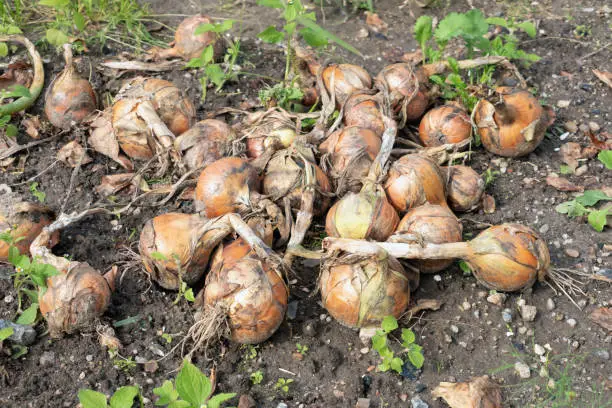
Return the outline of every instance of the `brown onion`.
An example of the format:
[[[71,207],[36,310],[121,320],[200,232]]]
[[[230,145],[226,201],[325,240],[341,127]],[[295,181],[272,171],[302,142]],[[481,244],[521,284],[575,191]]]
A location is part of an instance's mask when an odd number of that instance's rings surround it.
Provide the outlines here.
[[[179,57],[187,61],[200,56],[206,47],[213,44],[214,56],[217,58],[221,56],[223,52],[223,47],[222,40],[218,34],[213,31],[209,31],[201,34],[196,35],[195,32],[200,25],[213,23],[210,17],[201,14],[185,18],[179,25],[176,30],[174,40],[170,49],[165,49],[157,52],[154,58],[161,59],[166,59],[175,57]]]
[[[420,76],[416,74],[412,66],[406,63],[396,63],[386,67],[379,73],[375,79],[378,87],[389,92],[390,101],[393,109],[401,117],[403,121],[413,121],[421,117],[425,111],[429,103],[428,97],[424,86],[425,84]]]
[[[437,244],[449,243],[462,241],[462,227],[456,217],[448,208],[437,205],[427,204],[409,210],[399,223],[396,232],[398,234],[410,234],[415,236],[419,243],[424,244],[432,243]],[[412,263],[418,268],[421,273],[435,273],[443,270],[452,264],[453,259],[437,259],[435,260],[416,260]]]
[[[193,170],[210,164],[215,161],[220,159],[232,151],[232,142],[235,138],[235,134],[231,128],[225,122],[214,119],[206,119],[195,124],[193,127],[182,134],[176,139],[174,145],[177,151],[182,153],[182,159],[187,168]]]
[[[235,157],[228,157],[216,161],[209,165],[201,172],[196,186],[194,203],[197,211],[201,211],[206,217],[211,218],[232,212],[239,212],[247,210],[251,206],[250,196],[252,192],[257,192],[260,184],[260,180],[257,171],[247,160]]]
[[[330,177],[335,180],[336,188],[342,191],[349,189],[352,191],[359,191],[363,178],[367,175],[370,165],[380,150],[381,144],[381,140],[379,136],[371,130],[354,126],[342,129],[332,133],[319,147],[321,152],[329,154],[331,161],[331,166]]]
[[[63,71],[59,75],[54,78],[45,95],[45,113],[49,121],[55,126],[64,129],[68,129],[79,123],[87,116],[95,110],[97,106],[97,98],[91,84],[86,80],[80,77],[74,66],[72,52],[70,44],[64,44],[64,50],[65,66]]]
[[[361,93],[354,93],[348,97],[344,106],[344,123],[346,127],[355,126],[363,128],[370,129],[380,137],[384,131],[384,124],[381,106],[380,98],[375,96]]]
[[[385,317],[391,315],[398,318],[405,312],[410,300],[410,281],[401,264],[394,258],[385,255],[383,250],[383,255],[354,258],[344,256],[326,262],[322,265],[319,280],[323,306],[332,316],[342,324],[351,328],[372,327],[379,327]]]
[[[341,107],[350,95],[355,92],[372,88],[372,81],[371,77],[365,69],[356,65],[348,64],[332,64],[322,70],[322,76],[325,87],[330,94],[334,93],[337,107]]]
[[[388,173],[387,179],[384,185],[385,190],[390,201],[399,213],[403,213],[412,208],[428,203],[447,206],[445,194],[445,179],[444,175],[436,163],[427,157],[415,154],[403,156],[393,163]]]
[[[551,108],[547,106],[541,106],[537,99],[530,92],[500,86],[496,91],[499,96],[495,104],[485,100],[481,100],[474,109],[474,120],[483,145],[490,152],[507,157],[517,157],[524,156],[532,152],[540,143],[543,139],[547,128],[554,122],[555,116]]]
[[[207,275],[205,288],[197,297],[196,304],[201,310],[205,319],[226,321],[229,333],[224,333],[235,342],[243,344],[256,344],[267,340],[278,328],[282,322],[287,308],[288,292],[280,272],[271,262],[258,256],[243,239],[237,239],[226,245],[222,245],[216,250],[211,262],[210,271]],[[210,333],[199,333],[205,337],[210,337]]]
[[[280,108],[276,108],[265,111],[255,112],[248,115],[242,124],[240,134],[246,138],[247,157],[256,158],[260,156],[268,149],[277,147],[281,149],[290,147],[298,137],[295,121],[292,118],[289,113]]]
[[[447,202],[454,211],[463,212],[470,211],[478,207],[485,189],[485,183],[481,176],[470,167],[461,165],[454,165],[456,166],[441,167],[442,171],[447,177],[448,181],[447,186]]]
[[[444,105],[432,109],[425,114],[420,123],[419,130],[419,136],[424,146],[429,147],[440,146],[446,144],[452,144],[459,143],[470,138],[472,129],[470,118],[464,110],[454,106]]]
[[[55,218],[54,213],[47,207],[33,203],[23,202],[19,202],[16,196],[12,194],[0,195],[0,233],[9,233],[14,246],[19,250],[20,254],[28,254],[30,245],[41,232],[44,227],[52,223]],[[0,261],[7,262],[10,244],[0,239]],[[48,243],[49,247],[56,245],[59,240],[59,233],[57,230],[51,237]]]

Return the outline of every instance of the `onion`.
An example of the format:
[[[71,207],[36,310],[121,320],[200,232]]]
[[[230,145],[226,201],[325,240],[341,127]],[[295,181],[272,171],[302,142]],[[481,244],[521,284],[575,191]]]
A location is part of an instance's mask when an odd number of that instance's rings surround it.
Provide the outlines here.
[[[354,93],[348,97],[344,106],[344,123],[347,127],[354,126],[369,129],[381,137],[384,130],[384,124],[380,99],[379,97],[362,93]]]
[[[462,227],[456,217],[448,208],[437,205],[427,204],[409,210],[399,223],[396,234],[410,234],[415,236],[416,240],[420,243],[429,243],[438,244],[456,242],[462,242]],[[417,260],[413,262],[421,273],[435,273],[443,270],[452,264],[453,259],[441,260]]]
[[[247,160],[235,157],[228,157],[215,161],[204,169],[199,176],[195,191],[195,206],[197,211],[210,218],[233,212],[245,212],[251,205],[251,193],[257,193],[260,183],[258,172]]]
[[[355,92],[372,88],[372,81],[371,77],[366,70],[358,66],[350,64],[332,64],[323,69],[322,76],[325,87],[329,93],[334,95],[337,107],[341,107],[345,102],[349,96]]]
[[[242,125],[241,135],[246,138],[247,157],[256,158],[261,156],[267,149],[276,148],[287,148],[292,145],[298,137],[295,120],[294,122],[289,113],[277,107],[266,111],[256,112],[248,116]]]
[[[207,276],[205,288],[196,298],[196,306],[202,309],[204,319],[226,322],[230,333],[223,333],[235,342],[243,344],[256,344],[267,340],[278,328],[282,322],[287,308],[288,291],[281,274],[274,264],[258,256],[244,240],[238,239],[226,245],[222,245],[216,250],[211,263],[210,271]]]
[[[33,203],[23,202],[17,202],[17,198],[12,194],[0,195],[0,233],[9,233],[13,245],[19,250],[20,254],[27,254],[32,243],[45,227],[52,223],[55,217],[53,212],[47,207]],[[0,239],[0,261],[8,261],[9,250],[10,244]],[[48,245],[52,248],[59,240],[59,232],[56,232],[51,235]]]
[[[331,162],[331,168],[329,173],[336,185],[336,189],[340,191],[344,191],[349,188],[352,191],[359,191],[363,178],[367,175],[370,165],[380,150],[381,144],[381,140],[379,136],[371,130],[353,126],[332,133],[319,147],[320,151],[328,154]]]
[[[412,66],[406,63],[396,63],[386,67],[379,73],[375,79],[378,88],[389,93],[390,102],[395,113],[400,115],[402,122],[409,121],[413,121],[421,117],[425,111],[429,103],[428,97],[423,87],[425,82],[415,72]]]
[[[465,212],[470,211],[478,207],[485,189],[485,183],[481,176],[470,167],[461,165],[454,165],[456,166],[442,167],[442,172],[448,176],[447,191],[447,199],[448,203],[453,210],[459,212]]]
[[[474,110],[474,121],[483,144],[488,151],[506,157],[517,157],[524,156],[532,152],[540,143],[543,139],[547,128],[554,122],[555,114],[549,106],[541,106],[537,99],[529,92],[500,86],[496,91],[500,98],[495,104],[485,100],[480,100]]]
[[[59,75],[54,78],[45,95],[45,113],[49,121],[55,126],[66,130],[79,123],[87,116],[95,110],[97,105],[96,95],[90,83],[86,80],[80,77],[74,66],[72,52],[70,44],[64,44],[64,50],[65,66],[63,71]]]
[[[382,255],[365,257],[345,256],[326,261],[322,264],[319,282],[323,306],[332,316],[342,324],[351,328],[372,327],[379,327],[385,317],[391,315],[398,318],[405,312],[410,300],[410,281],[401,264],[395,259],[386,255],[383,250]]]
[[[388,177],[384,185],[385,190],[390,201],[398,212],[403,213],[412,208],[428,203],[447,206],[445,195],[445,178],[443,173],[436,163],[427,157],[415,154],[409,154],[402,157],[393,163],[388,173]]]
[[[182,153],[182,159],[187,168],[192,170],[200,168],[220,159],[232,151],[232,143],[235,138],[235,134],[231,128],[225,122],[214,119],[206,119],[195,124],[193,127],[182,134],[176,139],[174,145],[176,150]]]
[[[419,136],[424,146],[429,147],[442,146],[440,145],[459,143],[470,138],[472,129],[470,118],[464,110],[454,106],[444,105],[435,108],[427,112],[420,122],[419,131]]]
[[[222,41],[218,34],[213,31],[209,31],[201,34],[196,35],[195,30],[201,25],[214,23],[209,17],[201,14],[189,17],[183,20],[176,29],[174,40],[172,44],[172,48],[159,51],[153,56],[157,59],[166,59],[175,57],[179,57],[187,61],[193,58],[198,58],[207,46],[213,45],[215,58],[221,57],[223,50],[223,46]]]

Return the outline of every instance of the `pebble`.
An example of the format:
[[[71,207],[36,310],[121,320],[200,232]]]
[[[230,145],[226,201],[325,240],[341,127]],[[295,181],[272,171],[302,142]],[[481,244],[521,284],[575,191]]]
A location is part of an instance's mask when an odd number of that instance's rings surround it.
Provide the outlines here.
[[[86,361],[91,362],[93,359],[93,355],[87,355],[86,357]]]
[[[567,256],[574,258],[578,258],[580,254],[578,253],[580,252],[575,249],[569,248],[566,248],[564,251]]]
[[[357,404],[356,403],[356,408],[369,408],[370,406],[370,399],[368,398],[359,398]]]
[[[429,408],[428,404],[423,401],[419,396],[414,396],[411,400],[411,402],[412,408]]]
[[[545,224],[541,226],[539,230],[540,233],[545,234],[549,231],[550,228],[548,224]]]
[[[14,297],[13,296],[9,294],[4,297],[4,302],[8,304],[13,302],[14,301]]]
[[[451,331],[456,334],[459,333],[459,328],[455,325],[451,325],[450,328]]]
[[[522,305],[520,309],[522,319],[527,322],[529,322],[534,321],[537,313],[537,309],[535,306],[527,305]]]
[[[400,400],[404,402],[407,401],[408,397],[408,394],[400,394],[399,396]]]
[[[569,326],[573,328],[577,325],[577,321],[575,319],[571,318],[569,319],[567,319],[566,322]]]
[[[369,352],[369,348],[367,347],[362,348],[360,350],[361,354],[367,354]]]
[[[487,301],[498,306],[502,306],[502,305],[505,301],[507,297],[505,294],[496,292],[491,294],[487,297]]]
[[[601,359],[606,361],[610,359],[610,354],[608,351],[604,350],[598,350],[594,352],[595,356],[596,356]]]
[[[55,360],[55,353],[51,351],[44,351],[39,360],[39,363],[41,367],[47,367],[53,365],[53,364]]]
[[[511,309],[507,308],[502,311],[502,319],[507,323],[511,323],[513,319],[513,313]]]
[[[81,380],[85,379],[86,375],[85,372],[81,372],[79,376],[80,381]]]
[[[565,132],[559,136],[559,139],[562,141],[566,140],[570,135],[570,132]]]
[[[557,106],[560,108],[565,108],[569,107],[569,106],[571,102],[570,100],[560,100],[557,102]]]
[[[574,133],[578,131],[578,127],[575,121],[569,121],[565,123],[564,126],[566,130],[572,133]]]
[[[345,394],[344,391],[339,390],[334,388],[333,393],[336,398],[344,398]]]
[[[519,334],[525,334],[527,331],[527,327],[523,326],[521,328],[520,326],[518,330]]]
[[[545,348],[542,346],[538,344],[535,344],[534,346],[534,350],[535,354],[540,356],[545,354],[546,352]]]
[[[583,123],[579,125],[579,128],[581,132],[586,133],[588,130],[589,132],[589,126],[586,124]]]
[[[600,126],[595,122],[592,121],[588,123],[589,129],[593,132],[598,132],[600,130]]]
[[[288,408],[288,405],[286,403],[282,402],[281,402],[279,403],[278,403],[276,408]]]
[[[471,308],[471,304],[469,302],[465,301],[462,304],[462,308],[464,311],[472,309]]]
[[[370,343],[371,338],[375,335],[378,329],[375,327],[370,327],[366,328],[361,328],[359,332],[359,337],[363,345],[369,345]]]
[[[586,164],[579,167],[575,170],[575,175],[577,176],[581,176],[587,173],[588,169],[588,164],[587,166]]]
[[[516,362],[514,367],[520,378],[526,379],[530,378],[530,369],[528,365],[524,363],[520,362]]]
[[[546,302],[546,309],[549,311],[551,311],[555,309],[555,302],[550,298],[548,298]]]

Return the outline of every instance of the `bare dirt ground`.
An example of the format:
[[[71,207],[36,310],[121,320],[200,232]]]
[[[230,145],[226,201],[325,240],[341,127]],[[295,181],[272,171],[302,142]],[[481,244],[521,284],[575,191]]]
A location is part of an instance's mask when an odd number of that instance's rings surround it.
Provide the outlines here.
[[[253,349],[226,343],[209,353],[212,360],[200,355],[193,361],[204,370],[217,366],[217,391],[251,395],[260,407],[277,407],[282,401],[290,407],[353,407],[359,398],[369,398],[371,407],[407,407],[418,396],[431,407],[447,406],[431,397],[430,391],[441,381],[461,381],[487,373],[502,385],[505,407],[612,407],[612,335],[587,318],[594,308],[612,304],[610,283],[591,281],[586,288],[587,296],[578,296],[579,308],[541,282],[523,293],[510,294],[501,307],[487,301],[488,292],[455,265],[441,274],[441,282],[435,282],[432,276],[424,276],[414,298],[438,298],[444,303],[439,311],[425,313],[410,323],[424,349],[425,363],[422,371],[408,377],[371,370],[380,362],[376,353],[361,343],[357,333],[338,324],[328,316],[314,293],[317,268],[307,264],[300,269],[289,300],[296,303],[297,313],[293,319],[287,319],[271,339]],[[489,167],[501,172],[486,189],[496,199],[497,209],[493,214],[476,213],[463,216],[464,231],[475,234],[482,223],[521,222],[539,231],[549,245],[554,265],[594,272],[611,267],[612,228],[597,234],[583,219],[570,219],[554,210],[555,205],[572,198],[572,193],[559,192],[545,183],[546,176],[562,165],[558,148],[569,140],[588,145],[586,135],[579,130],[560,140],[566,122],[573,121],[578,125],[594,122],[602,129],[612,130],[612,92],[591,73],[593,68],[612,72],[610,48],[603,49],[612,39],[609,3],[601,1],[437,1],[423,9],[414,2],[376,1],[376,10],[389,27],[388,37],[372,35],[362,39],[358,34],[365,26],[365,15],[335,3],[316,9],[320,23],[356,47],[366,56],[364,60],[336,49],[322,55],[326,61],[359,63],[372,74],[417,47],[411,33],[416,18],[424,13],[441,17],[452,11],[466,11],[473,5],[487,14],[536,20],[538,24],[538,38],[524,41],[522,48],[543,58],[523,72],[530,86],[537,87],[541,100],[555,107],[558,131],[552,131],[537,150],[524,159],[493,161],[496,157],[479,148],[471,164],[480,174]],[[149,399],[153,389],[174,374],[181,361],[180,351],[168,354],[193,322],[192,308],[185,301],[173,306],[174,295],[149,284],[144,273],[126,274],[103,320],[111,323],[135,316],[134,323],[117,328],[117,334],[124,346],[123,356],[152,360],[164,355],[156,372],[148,374],[141,363],[128,370],[119,370],[98,343],[95,333],[76,334],[55,341],[44,335],[18,360],[0,354],[0,407],[75,407],[79,388],[90,388],[109,394],[121,385],[138,384]],[[280,78],[284,67],[283,49],[257,41],[256,34],[277,19],[276,12],[255,5],[255,0],[235,1],[170,2],[150,1],[152,10],[160,14],[191,14],[202,12],[218,17],[241,19],[242,55],[238,61],[243,70]],[[120,218],[97,216],[67,228],[54,252],[85,261],[104,271],[118,260],[117,247],[135,241],[146,219],[167,211],[192,212],[191,203],[183,202],[163,208],[141,208]],[[214,108],[234,106],[257,96],[258,89],[271,82],[247,76],[201,103],[198,80],[189,72],[180,70],[162,75],[184,88],[198,105],[198,119]],[[120,171],[108,158],[93,153],[94,162],[82,169],[65,211],[85,209],[95,199],[93,191],[102,175]],[[37,174],[52,163],[59,148],[87,131],[77,128],[56,141],[30,149],[25,172],[20,174],[0,173],[0,183],[15,185]],[[63,204],[72,169],[60,163],[37,179],[49,206],[57,211]],[[568,176],[572,182],[592,189],[612,186],[611,172],[595,159],[589,161],[586,174]],[[115,92],[119,82],[94,70],[92,79],[99,92]],[[524,322],[516,305],[520,300],[537,308],[536,321]],[[532,367],[529,379],[519,378],[513,366],[520,361]],[[14,294],[10,280],[0,279],[0,298]],[[294,379],[286,394],[274,387],[279,377]],[[59,71],[58,57],[48,52],[47,73]],[[1,301],[0,318],[11,318],[15,305]],[[298,342],[310,348],[301,361],[293,357]],[[548,347],[546,363],[534,352],[535,344]],[[263,383],[254,386],[248,377],[259,369],[263,374]],[[11,187],[25,198],[32,199],[27,184]],[[501,318],[504,307],[512,310],[513,318],[508,324]],[[587,35],[579,39],[573,34],[576,27],[587,27]],[[85,58],[94,65],[105,56],[93,53]],[[181,17],[162,17],[169,25],[177,25]],[[161,332],[172,334],[172,344],[160,336]],[[568,249],[577,250],[578,257],[568,257]],[[570,101],[568,108],[559,108],[559,101]],[[41,111],[42,97],[32,111]],[[9,270],[0,266],[3,277]]]

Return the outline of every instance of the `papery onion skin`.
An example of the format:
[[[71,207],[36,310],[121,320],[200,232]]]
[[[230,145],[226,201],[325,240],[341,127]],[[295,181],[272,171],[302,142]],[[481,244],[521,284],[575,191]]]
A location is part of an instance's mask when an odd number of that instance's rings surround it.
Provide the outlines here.
[[[482,177],[470,167],[461,165],[455,165],[447,167],[441,167],[442,171],[448,177],[447,190],[447,201],[449,205],[454,211],[461,212],[467,212],[473,210],[478,207],[485,189],[485,183]]]
[[[429,103],[428,96],[423,88],[423,84],[411,65],[406,63],[397,63],[384,67],[375,79],[378,88],[385,89],[389,92],[391,106],[396,114],[405,115],[404,119],[407,121],[414,121],[420,118],[424,113]]]
[[[45,292],[39,294],[39,307],[42,315],[48,323],[49,334],[53,337],[59,337],[64,333],[68,334],[91,327],[95,322],[105,311],[110,303],[111,294],[114,288],[114,279],[116,275],[116,269],[104,276],[86,263],[80,262],[71,262],[68,271],[60,271],[59,275],[52,276],[47,281],[47,288]]]
[[[260,179],[257,171],[247,160],[235,157],[227,157],[216,161],[205,168],[199,176],[195,191],[195,206],[197,211],[201,211],[206,217],[211,218],[233,212],[239,212],[247,208],[250,204],[249,197],[251,192],[259,192]]]
[[[349,96],[355,92],[372,88],[372,81],[371,77],[367,71],[361,67],[351,64],[333,64],[322,70],[322,76],[324,84],[328,92],[332,93],[332,80],[333,82],[333,91],[338,107],[341,107]]]
[[[214,119],[207,119],[196,123],[193,127],[182,134],[176,139],[174,144],[176,149],[183,153],[182,159],[187,168],[191,170],[199,168],[208,165],[221,158],[231,151],[231,145],[236,136],[233,130],[225,122]]]
[[[260,156],[271,146],[276,143],[282,148],[287,148],[291,146],[298,136],[295,129],[287,127],[281,127],[271,130],[264,135],[255,137],[247,137],[246,141],[247,151],[247,156],[250,158],[256,158]]]
[[[420,122],[419,131],[419,137],[425,147],[434,147],[449,144],[459,143],[470,138],[472,127],[470,118],[464,110],[454,106],[444,105],[432,109],[425,114]]]
[[[382,112],[379,99],[372,95],[360,93],[354,93],[348,97],[344,106],[344,123],[346,127],[356,126],[369,129],[381,137],[385,129]]]
[[[55,217],[54,213],[47,207],[33,203],[23,202],[14,203],[12,200],[17,198],[11,195],[7,195],[0,200],[0,232],[9,232],[12,240],[17,241],[12,244],[19,250],[20,254],[29,254],[30,245],[41,232],[45,226],[49,225],[54,221]],[[10,245],[6,242],[0,239],[0,261],[8,262],[9,249]],[[48,244],[49,248],[55,246],[59,240],[59,230],[52,234]]]
[[[210,271],[207,275],[205,288],[198,296],[195,304],[209,314],[211,310],[219,309],[227,315],[232,341],[243,344],[258,344],[268,339],[278,328],[284,319],[287,307],[288,295],[286,286],[279,272],[268,261],[259,259],[245,241],[239,238],[226,245],[219,247],[214,254],[211,264]]]
[[[399,223],[396,232],[402,234],[412,234],[419,238],[422,243],[442,244],[462,241],[462,227],[454,214],[446,207],[430,204],[426,204],[409,210]],[[445,269],[453,263],[453,259],[440,259],[436,260],[416,260],[411,262],[417,267],[421,273],[434,273],[439,272]]]
[[[444,175],[438,165],[433,161],[427,157],[415,154],[403,156],[393,163],[388,173],[387,179],[384,185],[385,191],[389,200],[398,212],[403,213],[412,208],[428,203],[447,206],[446,200],[445,179]]]
[[[185,18],[179,25],[176,30],[172,48],[159,51],[155,57],[159,59],[165,59],[178,56],[187,61],[200,57],[206,47],[213,44],[214,58],[220,57],[223,52],[223,44],[221,39],[217,33],[210,31],[201,34],[195,35],[195,30],[201,25],[214,23],[209,17],[201,14]]]
[[[500,95],[502,102],[494,104],[486,100],[481,100],[474,109],[474,120],[483,145],[488,151],[504,157],[517,157],[524,156],[534,151],[544,138],[547,127],[553,123],[555,115],[551,108],[541,106],[537,99],[529,92],[505,87],[500,87],[495,91]]]
[[[395,259],[390,257],[381,259],[373,256],[365,259],[349,261],[345,263],[338,259],[328,264],[323,264],[320,277],[320,284],[323,307],[341,324],[352,328],[371,327],[379,327],[385,317],[391,315],[398,318],[405,312],[410,300],[410,284],[409,279],[400,263]]]
[[[533,229],[519,224],[503,224],[488,228],[475,237],[470,243],[473,253],[466,260],[470,266],[475,277],[482,285],[490,289],[507,292],[517,291],[532,286],[536,279],[543,280],[550,266],[550,255],[545,242]]]

